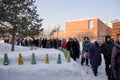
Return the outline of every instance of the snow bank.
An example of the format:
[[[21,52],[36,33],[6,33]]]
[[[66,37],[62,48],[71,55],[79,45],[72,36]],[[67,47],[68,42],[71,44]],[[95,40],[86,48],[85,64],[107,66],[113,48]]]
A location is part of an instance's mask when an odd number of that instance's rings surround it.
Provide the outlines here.
[[[2,42],[0,42],[0,51],[1,49],[0,54],[2,54],[6,53],[11,52],[11,44],[6,43]],[[26,51],[30,50],[29,47],[17,46],[15,44],[15,52],[20,52],[18,51],[22,52],[20,51]]]
[[[80,68],[79,64],[75,62],[71,59],[71,63],[67,63],[66,59],[63,52],[59,51],[55,49],[47,49],[37,48],[37,50],[31,50],[27,47],[17,46],[15,46],[15,49],[16,51],[11,52],[11,45],[9,44],[4,43],[0,43],[1,52],[0,53],[0,80],[79,80],[84,80],[84,74],[85,75],[83,70]],[[7,53],[10,61],[10,64],[6,66],[4,64],[3,66],[3,61],[4,53]],[[18,59],[18,54],[21,53],[23,57],[24,63],[23,65],[18,65],[17,61]],[[32,53],[35,53],[37,64],[33,65],[32,66],[31,61]],[[57,64],[58,53],[59,54],[61,54],[62,64]],[[45,57],[47,53],[49,55],[49,59],[50,63],[48,64],[45,63]],[[83,77],[79,77],[82,76],[83,76]]]
[[[71,63],[67,63],[66,60],[65,56],[64,56],[63,52],[59,51],[55,49],[50,49],[34,48],[37,50],[31,50],[27,47],[19,46],[15,46],[15,51],[11,52],[11,46],[12,45],[1,42],[0,43],[0,80],[107,80],[107,78],[105,72],[105,66],[104,59],[102,59],[102,63],[100,67],[98,69],[98,76],[95,77],[93,74],[92,70],[90,66],[82,66],[81,67],[80,62],[76,62],[71,59]],[[3,61],[4,53],[7,53],[10,61],[10,64],[6,66],[4,64],[3,66]],[[23,57],[24,63],[23,65],[18,65],[17,61],[19,52],[20,53],[21,53]],[[32,53],[35,53],[37,64],[33,65],[32,66],[31,61]],[[61,54],[62,62],[62,64],[57,64],[57,60],[58,54]],[[50,63],[48,64],[45,63],[45,57],[47,53],[49,56]],[[81,49],[82,51],[82,48]]]

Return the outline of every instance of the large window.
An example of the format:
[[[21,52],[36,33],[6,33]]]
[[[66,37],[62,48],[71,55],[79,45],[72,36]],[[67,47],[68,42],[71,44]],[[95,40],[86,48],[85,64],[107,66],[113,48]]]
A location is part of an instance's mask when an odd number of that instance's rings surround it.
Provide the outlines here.
[[[92,29],[93,27],[93,20],[89,20],[89,27],[87,28]]]

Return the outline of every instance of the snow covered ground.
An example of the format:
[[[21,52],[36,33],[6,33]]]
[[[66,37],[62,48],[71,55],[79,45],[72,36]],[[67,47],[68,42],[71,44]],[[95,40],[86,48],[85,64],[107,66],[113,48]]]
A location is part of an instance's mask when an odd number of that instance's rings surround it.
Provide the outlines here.
[[[15,46],[15,51],[13,52],[9,51],[11,50],[11,46],[12,45],[1,42],[0,43],[0,80],[107,80],[107,78],[105,74],[104,67],[104,60],[102,60],[102,64],[98,69],[98,76],[95,77],[93,74],[92,70],[91,70],[90,66],[82,66],[81,67],[80,62],[76,62],[71,59],[71,63],[67,63],[66,58],[64,56],[63,52],[59,51],[55,49],[49,49],[37,48],[34,50],[30,50],[30,48],[26,47],[19,46]],[[10,64],[6,66],[4,65],[3,64],[4,53],[7,53],[10,61]],[[18,54],[21,53],[23,57],[24,61],[24,64],[22,65],[18,65],[17,61],[18,59]],[[32,53],[35,53],[37,64],[33,65],[32,66],[31,61]],[[58,54],[61,54],[62,62],[62,64],[57,64],[56,61],[57,63]],[[45,57],[47,53],[49,55],[49,59],[50,63],[48,64],[45,63]]]

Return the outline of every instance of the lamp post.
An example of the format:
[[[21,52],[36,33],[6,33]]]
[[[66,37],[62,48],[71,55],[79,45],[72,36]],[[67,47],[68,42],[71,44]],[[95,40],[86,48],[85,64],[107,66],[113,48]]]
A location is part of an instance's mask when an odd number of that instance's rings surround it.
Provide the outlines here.
[[[58,37],[58,27],[57,29],[57,39]]]
[[[59,32],[58,34],[60,27],[60,25],[56,25],[55,27],[56,31],[56,35],[58,39]]]

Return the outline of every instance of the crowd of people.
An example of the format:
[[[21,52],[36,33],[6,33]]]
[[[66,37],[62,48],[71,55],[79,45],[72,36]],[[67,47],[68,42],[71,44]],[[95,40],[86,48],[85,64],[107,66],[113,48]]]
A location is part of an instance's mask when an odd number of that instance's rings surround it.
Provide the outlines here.
[[[105,68],[106,76],[108,76],[108,80],[120,80],[120,40],[114,41],[112,40],[111,36],[107,35],[106,34],[105,39],[104,41],[100,40],[94,41],[96,42],[91,43],[88,37],[84,37],[84,40],[82,46],[83,47],[82,54],[81,65],[83,65],[86,60],[86,65],[88,66],[90,64],[92,68],[94,75],[97,76],[98,70],[98,68],[101,64],[102,59],[101,55],[102,53],[105,63]]]
[[[61,41],[63,41],[57,38],[56,39],[52,38],[54,39],[40,38],[33,38],[35,39],[30,38],[26,38],[24,39],[18,39],[14,41],[15,46],[16,45],[27,46],[33,46],[43,48],[56,48],[56,49],[61,46]],[[10,43],[11,43],[11,40],[7,39],[9,40],[5,40],[5,42]]]
[[[99,40],[92,42],[90,41],[89,37],[84,37],[83,41],[82,42],[82,51],[80,51],[80,44],[78,40],[76,39],[78,38],[69,38],[68,41],[65,39],[59,40],[61,39],[56,38],[55,40],[54,38],[52,39],[43,38],[37,39],[17,39],[15,42],[16,45],[27,46],[34,46],[42,48],[53,48],[58,49],[56,48],[61,47],[68,50],[70,53],[71,58],[75,61],[80,58],[80,54],[81,56],[81,65],[85,65],[84,64],[87,66],[91,65],[92,71],[93,69],[93,73],[96,77],[97,76],[98,70],[98,68],[101,64],[102,58],[101,56],[102,54],[105,62],[105,68],[106,76],[108,76],[108,80],[120,80],[120,40],[116,41],[113,41],[111,38],[111,36],[107,35],[106,34],[104,42],[103,40]],[[5,42],[10,42],[7,40],[5,40]]]

